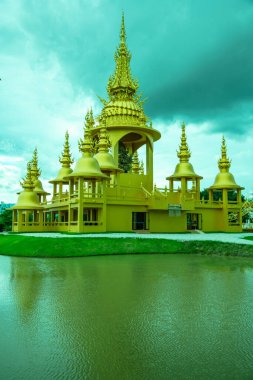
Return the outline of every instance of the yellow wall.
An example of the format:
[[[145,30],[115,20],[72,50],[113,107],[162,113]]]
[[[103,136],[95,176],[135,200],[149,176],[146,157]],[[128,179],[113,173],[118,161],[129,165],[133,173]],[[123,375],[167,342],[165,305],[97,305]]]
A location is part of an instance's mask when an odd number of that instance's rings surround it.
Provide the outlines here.
[[[169,216],[168,211],[157,210],[155,211],[151,211],[149,215],[150,215],[150,232],[158,233],[160,232],[164,233],[175,232],[187,232],[186,218],[186,214],[184,212],[179,216]]]
[[[112,231],[123,232],[131,232],[132,230],[132,212],[146,212],[147,208],[143,206],[134,206],[128,205],[124,206],[114,205],[109,205],[107,209],[107,215],[106,219],[107,225],[107,231],[114,232]]]

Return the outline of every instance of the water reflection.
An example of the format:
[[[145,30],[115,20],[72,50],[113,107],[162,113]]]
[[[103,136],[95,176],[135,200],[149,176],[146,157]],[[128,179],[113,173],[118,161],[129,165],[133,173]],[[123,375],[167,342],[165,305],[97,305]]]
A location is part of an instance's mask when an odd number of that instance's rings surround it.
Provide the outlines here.
[[[4,297],[0,310],[1,330],[0,350],[7,355],[0,355],[0,379],[168,379],[172,378],[185,379],[249,379],[253,377],[253,323],[253,262],[247,259],[168,255],[136,255],[113,257],[91,257],[79,259],[36,259],[0,257],[0,290]]]

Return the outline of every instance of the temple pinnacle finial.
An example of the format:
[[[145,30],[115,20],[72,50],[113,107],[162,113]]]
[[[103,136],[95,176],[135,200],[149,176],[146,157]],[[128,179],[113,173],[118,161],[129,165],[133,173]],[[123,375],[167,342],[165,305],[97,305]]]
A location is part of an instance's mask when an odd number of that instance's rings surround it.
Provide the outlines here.
[[[221,151],[221,157],[218,161],[218,165],[220,172],[216,175],[214,183],[210,188],[211,189],[234,189],[232,190],[239,189],[243,189],[242,187],[238,186],[232,174],[229,170],[231,165],[231,160],[227,157],[227,153],[226,142],[224,136],[222,136]]]
[[[138,81],[134,80],[131,74],[130,65],[131,55],[126,45],[126,36],[125,27],[124,14],[122,14],[122,17],[120,33],[120,42],[119,46],[116,51],[114,59],[116,64],[115,72],[109,79],[107,87],[107,91],[110,99],[119,100],[127,100],[132,99],[136,92],[138,88]]]
[[[231,165],[231,161],[228,159],[227,154],[226,142],[223,134],[222,138],[221,153],[221,157],[218,161],[218,166],[221,171],[228,171]]]
[[[191,155],[190,151],[188,147],[186,135],[185,129],[186,127],[184,121],[182,124],[182,125],[181,144],[179,148],[179,151],[177,151],[178,158],[180,159],[180,162],[188,162]]]
[[[120,37],[121,43],[125,43],[126,39],[125,25],[124,18],[124,12],[122,12],[122,19],[121,26]]]
[[[107,134],[107,130],[105,122],[105,121],[103,118],[100,130],[99,140],[98,145],[98,151],[101,153],[108,153],[109,151],[109,138]]]
[[[85,116],[85,127],[86,129],[90,129],[94,127],[95,125],[95,124],[92,108],[89,109],[91,110],[88,110]]]
[[[68,131],[66,131],[65,136],[64,151],[63,149],[62,155],[59,159],[59,161],[62,165],[63,167],[70,168],[70,166],[73,162],[73,160],[71,156],[69,142],[69,135]]]
[[[91,156],[92,150],[91,131],[90,132],[91,126],[91,117],[90,112],[89,110],[86,114],[85,119],[84,138],[79,140],[78,146],[79,144],[79,150],[86,156]]]
[[[225,158],[226,160],[227,156],[227,152],[225,138],[223,134],[222,139],[222,143],[221,152],[222,158]]]
[[[33,153],[33,157],[31,161],[31,174],[33,181],[37,180],[41,174],[41,171],[38,166],[38,153],[37,148],[36,146]]]
[[[27,164],[27,171],[26,176],[20,183],[23,188],[23,189],[28,190],[32,190],[34,187],[34,185],[32,177],[32,171],[31,169],[32,163],[30,160]]]
[[[132,173],[137,174],[139,174],[140,169],[140,165],[138,156],[138,152],[136,150],[133,155],[132,168]]]

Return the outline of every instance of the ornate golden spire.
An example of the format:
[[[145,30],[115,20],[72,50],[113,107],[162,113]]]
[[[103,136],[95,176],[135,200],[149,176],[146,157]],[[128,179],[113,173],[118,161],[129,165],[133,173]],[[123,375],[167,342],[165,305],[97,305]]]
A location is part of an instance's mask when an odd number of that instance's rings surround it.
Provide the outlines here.
[[[102,120],[102,124],[100,130],[99,140],[98,145],[98,151],[104,153],[108,153],[109,151],[109,138],[107,132],[106,125],[104,120]]]
[[[33,157],[31,163],[31,174],[33,181],[36,181],[39,177],[41,175],[41,171],[38,167],[38,155],[37,148],[35,148],[33,153]]]
[[[132,168],[132,173],[137,174],[139,174],[140,168],[139,160],[138,156],[138,152],[136,150],[133,155]]]
[[[95,126],[95,122],[94,120],[92,108],[86,113],[85,120],[85,127],[88,129],[90,129],[94,127]]]
[[[189,161],[190,156],[191,158],[191,153],[188,147],[185,130],[185,124],[183,121],[182,125],[181,144],[179,148],[179,151],[177,151],[177,155],[179,159],[179,163],[177,164],[174,172],[172,176],[167,177],[166,179],[181,178],[197,178],[201,179],[203,178],[195,173],[192,165]]]
[[[242,187],[238,186],[236,182],[232,173],[230,173],[229,169],[231,165],[231,161],[228,159],[227,155],[226,144],[224,136],[222,138],[221,153],[221,157],[218,161],[218,166],[220,170],[220,171],[216,176],[213,185],[209,188],[212,189],[243,189]]]
[[[183,121],[182,126],[181,143],[180,148],[179,146],[179,151],[177,151],[177,155],[180,160],[180,163],[186,162],[185,163],[189,162],[189,159],[191,156],[190,150],[189,150],[186,137],[185,128],[185,124]]]
[[[116,51],[114,59],[116,64],[115,72],[109,79],[107,87],[107,90],[110,100],[122,100],[131,99],[136,92],[138,88],[138,81],[134,80],[131,75],[130,65],[131,55],[126,45],[126,37],[124,19],[124,14],[122,14],[122,19],[120,35],[120,44]]]
[[[93,178],[98,180],[105,179],[109,179],[108,175],[103,174],[97,160],[93,155],[93,151],[91,133],[91,124],[93,117],[91,111],[88,111],[85,118],[84,138],[79,140],[79,149],[82,153],[82,157],[77,161],[74,169],[72,173],[68,175],[64,178],[65,180],[71,177],[81,177],[89,179]]]
[[[34,188],[35,187],[34,184],[32,177],[31,162],[28,162],[27,165],[27,171],[25,179],[24,177],[22,182],[21,180],[20,183],[24,190],[28,190],[32,191]]]
[[[126,38],[125,28],[124,17],[124,12],[122,12],[122,18],[121,27],[120,36],[120,40],[121,44],[124,44],[125,46]]]
[[[62,165],[62,167],[69,168],[70,168],[70,165],[73,164],[73,160],[71,156],[69,142],[69,135],[68,131],[66,131],[65,136],[64,151],[63,149],[62,155],[59,159],[59,161]]]
[[[226,144],[224,136],[222,136],[221,156],[221,157],[218,161],[218,166],[221,172],[228,172],[231,165],[231,160],[228,159],[227,155],[227,151]]]
[[[101,125],[98,144],[98,152],[94,157],[97,161],[99,164],[101,171],[108,174],[113,173],[121,172],[121,171],[117,166],[112,155],[109,151],[110,143],[109,137],[107,133],[106,123],[104,119],[101,120]]]
[[[90,127],[93,127],[91,128],[95,127],[95,122],[92,109],[91,107],[90,112]]]
[[[39,198],[35,190],[35,187],[34,182],[32,176],[32,171],[31,167],[32,163],[31,161],[27,163],[27,170],[26,177],[20,183],[24,190],[19,193],[19,196],[17,202],[13,208],[13,209],[26,210],[36,210],[44,208],[42,207],[39,201]]]
[[[49,194],[43,188],[42,183],[39,178],[41,174],[41,171],[39,167],[38,166],[38,155],[37,148],[35,148],[34,151],[32,160],[30,161],[31,169],[31,176],[34,186],[34,191],[38,194]]]
[[[86,156],[91,156],[92,152],[92,146],[91,133],[90,128],[91,130],[91,123],[90,112],[89,110],[86,114],[85,118],[84,137],[84,138],[79,140],[79,150]]]

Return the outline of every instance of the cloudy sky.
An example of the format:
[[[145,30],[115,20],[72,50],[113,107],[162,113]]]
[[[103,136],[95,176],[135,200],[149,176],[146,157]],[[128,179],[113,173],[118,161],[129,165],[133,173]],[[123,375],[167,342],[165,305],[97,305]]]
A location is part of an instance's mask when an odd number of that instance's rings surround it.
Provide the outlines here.
[[[69,129],[71,146],[75,160],[79,157],[77,141],[82,135],[84,115],[89,107],[93,107],[95,114],[99,113],[101,106],[97,96],[106,97],[106,86],[108,78],[114,69],[113,55],[118,44],[122,10],[124,11],[128,46],[132,54],[131,68],[134,77],[138,78],[143,97],[147,97],[145,112],[153,121],[153,127],[161,131],[163,137],[155,145],[155,181],[160,187],[166,184],[165,178],[172,173],[177,162],[176,150],[180,140],[180,123],[184,120],[187,126],[188,143],[192,153],[191,161],[196,172],[204,177],[202,189],[211,185],[218,171],[217,163],[220,153],[221,138],[224,133],[227,143],[229,156],[232,160],[231,170],[238,184],[244,186],[246,196],[252,190],[253,132],[253,0],[166,0],[124,1],[116,0],[0,0],[0,201],[15,202],[20,180],[25,174],[26,162],[30,160],[35,146],[38,150],[43,183],[48,190],[47,181],[55,176],[59,168],[58,157],[62,150],[65,131]]]

